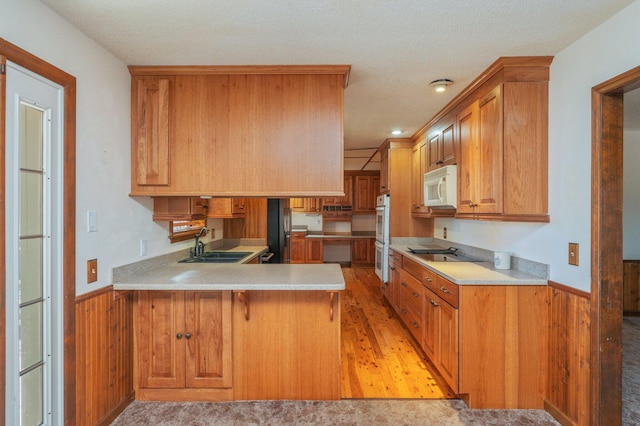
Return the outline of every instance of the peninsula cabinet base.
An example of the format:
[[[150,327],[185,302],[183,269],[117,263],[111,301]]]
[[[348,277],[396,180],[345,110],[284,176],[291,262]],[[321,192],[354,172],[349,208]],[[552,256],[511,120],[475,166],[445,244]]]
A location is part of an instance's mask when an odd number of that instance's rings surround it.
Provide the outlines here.
[[[249,291],[242,293],[247,309],[239,309],[239,297],[234,297],[233,327],[234,393],[236,400],[340,400],[340,305],[338,292],[306,290],[302,291]]]
[[[340,400],[340,304],[338,291],[310,290],[187,291],[136,291],[134,310],[134,386],[136,400],[178,401],[287,400]]]

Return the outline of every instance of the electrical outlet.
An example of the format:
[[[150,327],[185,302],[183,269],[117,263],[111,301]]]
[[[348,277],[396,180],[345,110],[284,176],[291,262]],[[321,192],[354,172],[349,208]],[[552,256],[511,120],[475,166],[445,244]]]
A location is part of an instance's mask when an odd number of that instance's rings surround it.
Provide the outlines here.
[[[87,260],[87,283],[89,283],[96,282],[98,278],[98,263],[97,259]]]
[[[209,231],[209,235],[211,240],[214,240],[215,238],[215,229],[213,228],[212,227]]]
[[[443,229],[443,239],[447,239],[447,229],[445,226]]]
[[[140,256],[146,256],[147,254],[147,240],[145,239],[141,239],[140,242]]]
[[[578,266],[579,264],[579,244],[577,243],[569,243],[568,246],[568,261],[569,265],[573,265]]]

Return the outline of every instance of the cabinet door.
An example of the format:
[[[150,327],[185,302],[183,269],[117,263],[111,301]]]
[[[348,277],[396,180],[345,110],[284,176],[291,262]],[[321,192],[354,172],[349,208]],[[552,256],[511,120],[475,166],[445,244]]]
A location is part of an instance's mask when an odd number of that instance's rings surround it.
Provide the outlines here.
[[[440,301],[440,328],[439,326],[440,335],[439,339],[440,345],[440,352],[436,366],[454,392],[458,392],[458,309],[454,308],[446,302]]]
[[[340,198],[339,201],[340,205],[345,206],[353,206],[353,176],[344,176],[344,186],[345,196]]]
[[[441,142],[441,136],[440,132],[436,132],[429,137],[427,143],[427,170],[433,170],[441,167],[441,154],[440,150]]]
[[[136,343],[138,362],[138,379],[140,388],[183,388],[185,383],[184,291],[139,291],[137,295],[136,316]]]
[[[457,117],[457,124],[460,149],[460,157],[458,160],[458,200],[457,213],[474,213],[475,195],[477,192],[478,147],[477,142],[477,113],[478,103],[475,102],[460,112]]]
[[[424,330],[422,346],[425,353],[433,363],[437,365],[437,353],[440,324],[440,305],[439,298],[430,290],[425,288],[424,291],[423,318],[423,330]]]
[[[294,264],[305,263],[306,253],[306,238],[296,238],[295,236],[291,238],[291,256],[290,263]]]
[[[385,149],[380,152],[381,163],[380,174],[380,193],[388,193],[390,189],[389,186],[389,149]]]
[[[322,203],[322,199],[320,198],[305,198],[304,201],[304,211],[309,212],[320,212],[321,210]]]
[[[232,383],[231,291],[205,291],[201,292],[187,291],[185,295],[185,327],[186,361],[185,382],[187,388],[230,388]]]
[[[427,170],[428,164],[428,151],[432,145],[424,139],[414,147],[412,153],[412,214],[417,215],[424,215],[429,213],[430,209],[424,205],[424,174]]]
[[[476,210],[481,213],[498,213],[502,211],[502,164],[503,156],[502,147],[503,143],[502,116],[502,109],[499,85],[479,101],[478,110],[478,176],[477,195],[475,201],[478,205]]]
[[[351,260],[352,264],[366,264],[371,263],[370,256],[370,246],[369,239],[354,239],[352,246],[352,253]]]
[[[321,238],[306,238],[306,263],[323,263],[323,242]]]
[[[369,175],[365,176],[355,176],[355,199],[354,212],[359,213],[371,213],[375,212],[377,193],[380,180],[379,176],[372,176]]]
[[[237,215],[244,215],[246,211],[245,209],[246,207],[245,198],[232,198],[232,214]]]
[[[135,91],[133,95],[136,103],[133,115],[134,140],[132,141],[133,177],[138,185],[145,185],[164,186],[169,185],[169,152],[171,139],[169,121],[169,114],[171,106],[171,93],[173,82],[171,78],[164,78],[150,77],[148,78],[139,78],[133,85]]]
[[[442,164],[443,165],[455,164],[456,153],[455,150],[455,142],[454,134],[455,124],[453,119],[451,119],[451,123],[447,126],[445,128],[442,133],[440,148]]]

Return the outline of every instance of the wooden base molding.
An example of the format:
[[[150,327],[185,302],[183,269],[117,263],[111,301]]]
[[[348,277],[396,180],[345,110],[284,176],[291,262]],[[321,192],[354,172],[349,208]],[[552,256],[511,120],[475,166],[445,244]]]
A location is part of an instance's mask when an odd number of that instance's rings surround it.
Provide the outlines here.
[[[589,424],[590,420],[591,381],[591,333],[590,318],[591,303],[590,294],[555,282],[549,281],[548,293],[550,302],[549,317],[549,341],[548,384],[545,405],[545,409],[564,425],[583,424]]]

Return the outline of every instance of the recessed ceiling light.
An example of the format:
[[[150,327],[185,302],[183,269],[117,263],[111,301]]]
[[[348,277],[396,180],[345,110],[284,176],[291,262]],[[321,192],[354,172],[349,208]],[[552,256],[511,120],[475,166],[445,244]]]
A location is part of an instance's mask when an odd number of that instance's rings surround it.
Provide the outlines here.
[[[430,86],[432,86],[436,92],[444,92],[449,85],[453,84],[453,81],[449,79],[437,79],[439,80],[435,80],[430,83]]]
[[[401,130],[396,129],[391,131],[392,135],[397,136],[402,134],[404,132]]]

